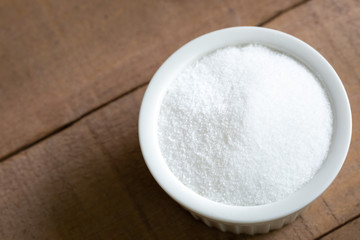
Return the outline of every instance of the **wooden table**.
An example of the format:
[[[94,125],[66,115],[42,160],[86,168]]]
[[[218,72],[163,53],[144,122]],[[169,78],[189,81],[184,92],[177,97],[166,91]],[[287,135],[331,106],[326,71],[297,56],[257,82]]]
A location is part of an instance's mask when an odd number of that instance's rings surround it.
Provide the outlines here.
[[[35,1],[1,0],[0,5],[0,181],[0,239],[251,239],[360,239],[360,22],[360,0],[297,0],[285,1],[277,0],[175,1],[165,0],[107,1],[39,0]],[[221,28],[242,25],[258,25],[280,30],[293,35],[307,42],[323,54],[334,67],[343,81],[351,102],[353,117],[353,135],[350,150],[344,166],[334,183],[298,220],[284,228],[266,235],[252,237],[221,232],[207,227],[193,218],[163,192],[150,175],[140,152],[137,133],[137,122],[140,103],[148,82],[161,63],[179,47],[197,36]]]

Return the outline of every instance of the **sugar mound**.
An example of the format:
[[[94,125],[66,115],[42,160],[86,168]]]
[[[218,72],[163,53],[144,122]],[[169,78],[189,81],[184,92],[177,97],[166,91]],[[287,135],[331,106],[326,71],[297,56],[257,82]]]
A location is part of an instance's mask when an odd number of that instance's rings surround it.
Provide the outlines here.
[[[251,44],[241,47],[229,47],[218,50],[198,60],[185,68],[171,84],[163,100],[158,121],[158,135],[161,152],[173,174],[186,186],[206,198],[226,204],[243,206],[268,204],[285,198],[299,189],[313,177],[326,159],[332,136],[332,112],[329,100],[317,77],[303,65],[293,58],[258,44]]]

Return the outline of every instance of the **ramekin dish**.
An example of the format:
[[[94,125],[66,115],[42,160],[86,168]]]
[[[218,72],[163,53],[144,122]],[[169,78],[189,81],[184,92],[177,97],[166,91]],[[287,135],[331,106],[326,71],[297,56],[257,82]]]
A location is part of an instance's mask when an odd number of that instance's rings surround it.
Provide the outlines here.
[[[257,27],[235,27],[220,30],[203,35],[189,42],[172,54],[162,65],[154,75],[145,93],[140,110],[139,123],[139,137],[142,154],[151,173],[160,186],[177,202],[190,212],[195,218],[203,220],[208,226],[213,226],[223,231],[251,234],[266,233],[272,230],[281,228],[286,224],[292,222],[308,205],[322,194],[334,180],[341,168],[345,160],[351,140],[352,123],[350,106],[347,95],[340,79],[330,64],[315,50],[307,44],[292,36],[282,32],[270,29]],[[157,122],[162,100],[171,81],[189,64],[203,56],[217,49],[229,46],[243,45],[250,43],[259,43],[284,53],[295,58],[307,66],[320,80],[328,94],[332,107],[334,119],[332,141],[328,155],[321,168],[311,180],[299,190],[285,199],[270,204],[255,206],[233,206],[220,203],[207,199],[192,191],[177,179],[168,167],[165,160],[162,156],[158,141],[157,130]]]

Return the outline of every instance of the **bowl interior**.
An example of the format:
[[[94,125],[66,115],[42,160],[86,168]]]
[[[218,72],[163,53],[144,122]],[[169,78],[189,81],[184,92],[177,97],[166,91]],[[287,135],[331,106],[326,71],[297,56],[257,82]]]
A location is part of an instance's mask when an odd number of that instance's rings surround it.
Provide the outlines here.
[[[303,208],[317,198],[333,181],[343,165],[349,147],[351,136],[351,114],[349,102],[344,88],[337,74],[328,62],[316,51],[308,45],[300,40],[287,34],[274,30],[256,27],[236,27],[221,30],[206,34],[186,44],[167,59],[155,74],[148,87],[144,96],[140,112],[139,123],[139,134],[141,149],[148,168],[161,187],[175,200],[184,207],[200,215],[219,221],[230,223],[245,224],[266,222],[286,216]],[[201,196],[184,186],[171,172],[161,154],[157,134],[157,121],[162,100],[170,83],[184,67],[199,58],[219,48],[236,45],[248,44],[249,43],[257,43],[265,45],[285,53],[297,59],[303,63],[318,76],[329,96],[332,106],[334,116],[332,141],[328,156],[321,168],[311,181],[299,190],[284,200],[265,205],[255,206],[232,206],[214,202]]]

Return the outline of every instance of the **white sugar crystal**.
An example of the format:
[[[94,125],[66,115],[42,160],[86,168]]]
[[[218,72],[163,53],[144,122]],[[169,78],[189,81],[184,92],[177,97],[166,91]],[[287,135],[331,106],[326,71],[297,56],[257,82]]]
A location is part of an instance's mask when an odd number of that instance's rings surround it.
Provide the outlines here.
[[[299,189],[313,177],[326,159],[332,136],[332,113],[329,100],[318,79],[302,64],[290,57],[258,44],[251,44],[241,47],[229,47],[217,50],[186,67],[171,84],[163,100],[158,121],[158,135],[161,152],[172,172],[186,186],[202,196],[217,202],[233,205],[258,205],[271,203],[285,198]]]

